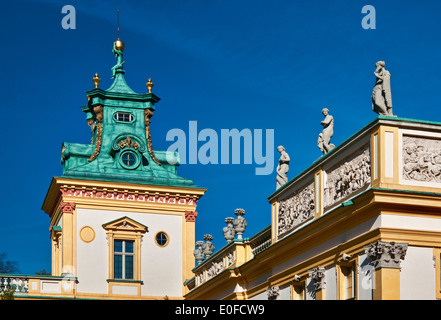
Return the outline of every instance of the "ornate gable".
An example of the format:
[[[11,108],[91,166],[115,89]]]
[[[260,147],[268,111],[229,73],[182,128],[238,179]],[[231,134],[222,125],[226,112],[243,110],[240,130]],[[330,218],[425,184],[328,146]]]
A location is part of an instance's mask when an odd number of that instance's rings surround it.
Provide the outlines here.
[[[148,227],[140,223],[125,216],[119,219],[106,223],[102,225],[105,230],[110,231],[126,231],[139,232],[143,233],[148,232]]]

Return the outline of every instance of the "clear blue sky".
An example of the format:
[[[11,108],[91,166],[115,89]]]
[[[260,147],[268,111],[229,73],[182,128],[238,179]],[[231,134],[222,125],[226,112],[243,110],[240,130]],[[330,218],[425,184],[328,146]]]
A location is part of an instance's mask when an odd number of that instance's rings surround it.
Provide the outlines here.
[[[375,61],[384,60],[392,76],[392,95],[395,114],[401,117],[440,121],[441,54],[441,2],[432,0],[410,1],[372,0],[298,1],[226,0],[86,1],[16,0],[2,2],[0,13],[0,31],[2,40],[0,82],[3,120],[0,129],[4,140],[0,159],[2,179],[0,198],[0,252],[6,252],[10,260],[18,261],[21,273],[33,274],[42,269],[50,270],[49,217],[40,209],[52,177],[61,175],[60,152],[62,142],[90,143],[90,131],[80,107],[87,103],[85,92],[93,88],[92,77],[97,71],[102,79],[100,87],[107,88],[111,85],[111,67],[116,63],[111,51],[116,35],[116,9],[120,9],[120,36],[126,46],[124,53],[126,81],[138,93],[146,92],[145,84],[150,76],[155,84],[153,92],[161,98],[151,123],[154,150],[166,150],[171,143],[166,140],[166,134],[172,127],[188,131],[189,121],[198,121],[198,129],[210,128],[219,133],[221,129],[275,129],[275,146],[284,145],[291,158],[289,178],[293,178],[322,155],[316,144],[321,129],[322,107],[328,107],[335,120],[333,143],[338,145],[376,117],[371,108],[371,95],[374,82]],[[209,190],[199,203],[195,238],[200,241],[205,233],[212,233],[217,250],[225,244],[222,232],[225,217],[233,216],[236,208],[245,208],[248,226],[244,236],[249,237],[270,224],[270,207],[266,198],[275,191],[275,175],[255,176],[255,164],[217,165],[188,164],[180,166],[178,173]],[[376,30],[364,30],[361,26],[363,6],[368,4],[376,7]],[[76,9],[76,30],[64,30],[61,26],[63,5],[73,5]],[[280,155],[274,149],[275,166]]]

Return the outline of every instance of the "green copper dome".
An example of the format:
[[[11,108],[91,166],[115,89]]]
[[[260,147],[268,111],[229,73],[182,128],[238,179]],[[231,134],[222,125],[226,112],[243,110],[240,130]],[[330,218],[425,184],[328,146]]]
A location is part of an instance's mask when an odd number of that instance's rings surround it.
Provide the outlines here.
[[[181,177],[177,175],[177,167],[179,163],[179,156],[176,152],[158,151],[153,151],[149,124],[155,110],[155,104],[161,99],[152,93],[138,94],[129,87],[125,80],[121,50],[116,49],[114,44],[113,52],[117,60],[117,64],[112,69],[113,84],[106,90],[98,89],[97,74],[94,79],[95,88],[87,92],[88,104],[81,108],[86,114],[86,119],[91,129],[92,136],[90,145],[74,143],[63,143],[61,161],[63,165],[63,177],[97,180],[175,186],[196,187],[192,181]]]

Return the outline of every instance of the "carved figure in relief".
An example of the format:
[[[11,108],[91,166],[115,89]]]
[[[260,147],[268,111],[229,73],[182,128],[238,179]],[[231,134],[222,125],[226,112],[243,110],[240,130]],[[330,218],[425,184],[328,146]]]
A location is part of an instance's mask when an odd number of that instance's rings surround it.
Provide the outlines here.
[[[410,180],[430,182],[441,182],[441,141],[430,139],[410,137],[405,136],[403,139],[403,176],[406,180]]]
[[[210,279],[220,273],[223,269],[223,262],[221,261],[217,261],[219,262],[213,262],[211,267],[207,270],[207,275],[209,279]]]
[[[374,73],[376,80],[372,95],[372,103],[373,111],[381,115],[393,116],[392,109],[391,87],[390,82],[391,76],[390,72],[385,69],[385,61],[378,61],[376,64],[376,69]]]
[[[370,183],[371,179],[370,158],[369,151],[366,147],[365,150],[358,154],[347,159],[328,173],[324,193],[324,207],[328,206],[342,199]]]
[[[284,200],[280,201],[279,205],[278,220],[278,234],[286,233],[302,223],[307,220],[313,217],[315,205],[314,204],[314,191],[312,185],[308,185],[308,186],[295,193],[290,197]]]
[[[290,158],[288,154],[283,146],[279,146],[277,149],[281,156],[279,159],[279,163],[276,172],[277,170],[277,184],[276,188],[278,189],[279,188],[283,185],[288,182],[288,179],[287,174],[289,170],[289,166]]]
[[[332,138],[333,134],[334,118],[329,114],[329,110],[327,108],[323,108],[321,113],[325,116],[325,120],[321,121],[321,125],[323,126],[323,131],[319,134],[318,141],[318,146],[321,151],[325,154],[332,150],[335,146],[334,144],[330,143],[330,139]]]

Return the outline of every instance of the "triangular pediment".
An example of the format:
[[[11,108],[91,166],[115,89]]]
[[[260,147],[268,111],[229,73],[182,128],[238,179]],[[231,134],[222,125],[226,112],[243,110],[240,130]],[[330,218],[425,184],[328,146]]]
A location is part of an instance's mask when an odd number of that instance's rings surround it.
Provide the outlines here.
[[[105,230],[122,231],[128,231],[141,232],[143,233],[148,232],[148,227],[130,218],[125,216],[116,220],[111,221],[102,225]]]

